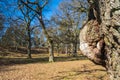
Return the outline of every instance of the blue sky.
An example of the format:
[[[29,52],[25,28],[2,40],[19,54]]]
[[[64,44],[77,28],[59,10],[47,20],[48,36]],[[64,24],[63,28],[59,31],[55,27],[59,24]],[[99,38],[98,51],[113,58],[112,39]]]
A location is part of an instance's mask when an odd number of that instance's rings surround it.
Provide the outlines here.
[[[60,2],[64,1],[62,0],[51,0],[51,1],[46,8],[48,9],[45,13],[45,15],[49,20],[50,18],[55,11],[56,11],[58,6],[59,6]]]
[[[15,7],[17,9],[17,4],[16,1],[18,0],[1,0],[3,1],[0,0],[0,13],[5,14],[3,15],[7,18],[6,19],[10,17],[11,16],[12,17],[21,16],[22,14],[17,10],[14,10]],[[56,10],[60,2],[64,0],[50,0],[50,1],[47,7],[45,8],[49,9],[43,13],[45,13],[45,17],[48,19],[50,19],[52,15]],[[9,25],[7,24],[4,26],[9,27]],[[6,30],[8,28],[5,28],[5,32]],[[8,6],[8,4],[9,4],[9,5]],[[15,5],[16,5],[16,6],[15,6]]]
[[[22,15],[17,10],[16,12],[13,10],[12,9],[16,7],[17,8],[16,6],[13,6],[14,4],[13,3],[16,3],[16,0],[5,0],[5,1],[3,0],[4,2],[0,2],[0,6],[1,8],[0,9],[1,12],[3,12],[5,14],[5,16],[9,16],[9,15],[12,15],[13,16],[14,13],[14,17],[17,14],[17,15]],[[50,0],[49,4],[46,7],[47,10],[44,12],[46,17],[49,19],[52,15],[54,13],[54,11],[56,11],[56,10],[60,2],[64,0]],[[10,4],[9,7],[7,7],[8,5],[6,6],[6,2],[7,4]],[[10,5],[12,5],[10,6]],[[5,3],[4,3],[5,2]]]

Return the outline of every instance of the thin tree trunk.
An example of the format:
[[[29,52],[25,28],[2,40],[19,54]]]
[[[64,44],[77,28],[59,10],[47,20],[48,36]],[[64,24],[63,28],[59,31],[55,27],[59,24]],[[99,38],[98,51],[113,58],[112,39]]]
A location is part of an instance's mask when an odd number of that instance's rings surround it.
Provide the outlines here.
[[[47,39],[47,41],[48,41],[50,46],[49,51],[49,62],[54,62],[54,58],[53,45],[53,41],[52,41],[50,36],[49,36],[44,23],[41,15],[42,15],[41,11],[38,18],[44,33]]]
[[[49,43],[49,62],[54,62],[54,53],[53,50],[54,52],[53,48],[54,50],[53,41],[52,41],[50,42]]]
[[[65,44],[65,51],[68,56],[68,44]]]
[[[27,48],[29,48],[27,50],[28,58],[32,58],[31,55],[31,36],[29,26],[28,28],[28,44]]]
[[[75,43],[73,43],[73,57],[76,57],[77,55],[77,44]]]
[[[56,52],[57,50],[57,56],[59,56],[60,52],[60,45],[58,43],[57,45],[56,48],[57,46]]]
[[[15,50],[18,51],[18,44],[16,42]]]
[[[73,53],[73,57],[76,57],[77,55],[77,34],[75,37],[75,42],[73,44],[73,51],[74,49]]]
[[[57,50],[56,48],[57,52],[57,56],[59,56],[60,52],[59,54],[59,45],[57,45]]]
[[[14,39],[13,43],[14,41],[14,47],[16,52],[18,50],[17,46],[16,37],[14,35]]]

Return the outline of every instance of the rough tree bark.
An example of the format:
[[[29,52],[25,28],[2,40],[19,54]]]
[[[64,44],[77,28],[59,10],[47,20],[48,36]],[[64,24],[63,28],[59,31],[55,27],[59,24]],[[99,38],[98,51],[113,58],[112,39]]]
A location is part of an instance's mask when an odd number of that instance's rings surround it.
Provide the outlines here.
[[[100,26],[101,22],[99,8],[98,2],[97,0],[94,2],[88,0],[88,1],[90,5],[88,16],[88,20],[86,24],[82,29],[80,32],[80,48],[83,54],[85,55],[91,60],[97,64],[99,64],[105,66],[105,55],[103,51],[104,46],[103,35],[101,31],[102,31],[101,28],[101,24]]]
[[[103,66],[108,70],[108,73],[110,77],[110,80],[119,80],[120,78],[120,30],[119,32],[120,26],[120,0],[88,0],[89,5],[90,3],[89,9],[88,20],[84,27],[81,29],[80,36],[80,48],[83,54],[87,56],[88,58],[94,62]]]
[[[120,0],[100,0],[100,4],[102,24],[101,23],[102,27],[102,30],[105,36],[104,38],[105,44],[105,50],[107,55],[105,56],[107,56],[106,67],[108,68],[108,72],[110,76],[110,79],[113,80],[120,80],[120,30],[119,32],[120,26]]]

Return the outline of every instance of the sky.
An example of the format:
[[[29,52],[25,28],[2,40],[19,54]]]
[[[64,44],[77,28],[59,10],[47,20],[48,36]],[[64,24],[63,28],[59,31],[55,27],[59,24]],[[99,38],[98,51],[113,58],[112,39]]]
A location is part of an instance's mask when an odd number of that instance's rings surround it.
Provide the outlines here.
[[[21,11],[18,10],[17,5],[17,0],[0,0],[0,15],[2,12],[2,15],[3,13],[6,18],[6,20],[9,20],[7,19],[11,17],[15,19],[16,18],[18,18],[15,16],[18,16],[22,18],[23,15],[22,15]],[[64,1],[62,0],[50,0],[50,1],[47,6],[46,6],[44,11],[43,12],[45,18],[49,20],[53,14],[57,9],[58,5],[59,7],[60,2]],[[9,27],[8,23],[7,26],[8,27]]]
[[[22,15],[17,11],[16,13],[15,10],[12,9],[16,7],[16,8],[18,7],[14,6],[14,3],[16,3],[16,0],[0,0],[0,12],[2,12],[6,15],[4,16],[9,16],[14,14],[17,15],[15,14]],[[49,20],[50,18],[54,12],[54,10],[55,12],[60,2],[64,0],[50,0],[49,4],[44,8],[47,9],[44,13],[45,13],[45,15]],[[6,6],[6,4],[10,4],[8,8],[7,6],[9,5]],[[12,14],[11,15],[11,13],[12,13]]]
[[[13,17],[20,16],[23,15],[19,12],[21,11],[15,10],[13,9],[16,8],[16,9],[18,8],[14,5],[17,5],[17,1],[16,3],[17,0],[0,0],[0,15],[2,12],[2,15],[3,13],[7,20],[8,18],[9,17]],[[47,9],[44,13],[44,16],[48,19],[50,19],[52,15],[57,9],[57,8],[61,1],[64,1],[62,0],[50,0],[49,4],[46,6],[46,10]],[[9,27],[9,25],[5,23],[5,27],[6,26],[4,31],[6,31],[7,27]],[[8,6],[8,4],[9,4],[9,5]]]
[[[46,7],[48,10],[46,10],[45,15],[49,20],[50,18],[55,11],[56,11],[58,6],[59,6],[60,2],[64,1],[62,0],[51,0],[51,1],[47,7]],[[48,9],[48,8],[49,8],[50,9]]]

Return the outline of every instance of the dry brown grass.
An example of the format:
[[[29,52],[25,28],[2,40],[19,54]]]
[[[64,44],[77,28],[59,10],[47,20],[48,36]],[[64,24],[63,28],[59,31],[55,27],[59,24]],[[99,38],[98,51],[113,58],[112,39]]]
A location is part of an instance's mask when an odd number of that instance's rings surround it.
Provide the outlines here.
[[[47,63],[36,63],[28,64],[18,65],[20,64],[9,66],[1,66],[0,69],[0,80],[108,80],[107,77],[105,69],[103,67],[95,65],[91,62],[88,60],[80,60],[76,61],[61,62]]]
[[[92,62],[88,60],[84,57],[80,55],[77,57],[69,57],[64,54],[60,54],[59,56],[55,55],[56,56],[55,61],[57,62],[52,63],[48,63],[48,54],[32,54],[33,59],[29,59],[25,58],[28,56],[26,54],[14,53],[12,52],[11,54],[10,51],[8,55],[1,58],[0,61],[4,61],[0,64],[5,64],[6,62],[6,65],[4,65],[0,66],[0,80],[108,80],[106,71],[105,70],[103,67],[93,64]]]

